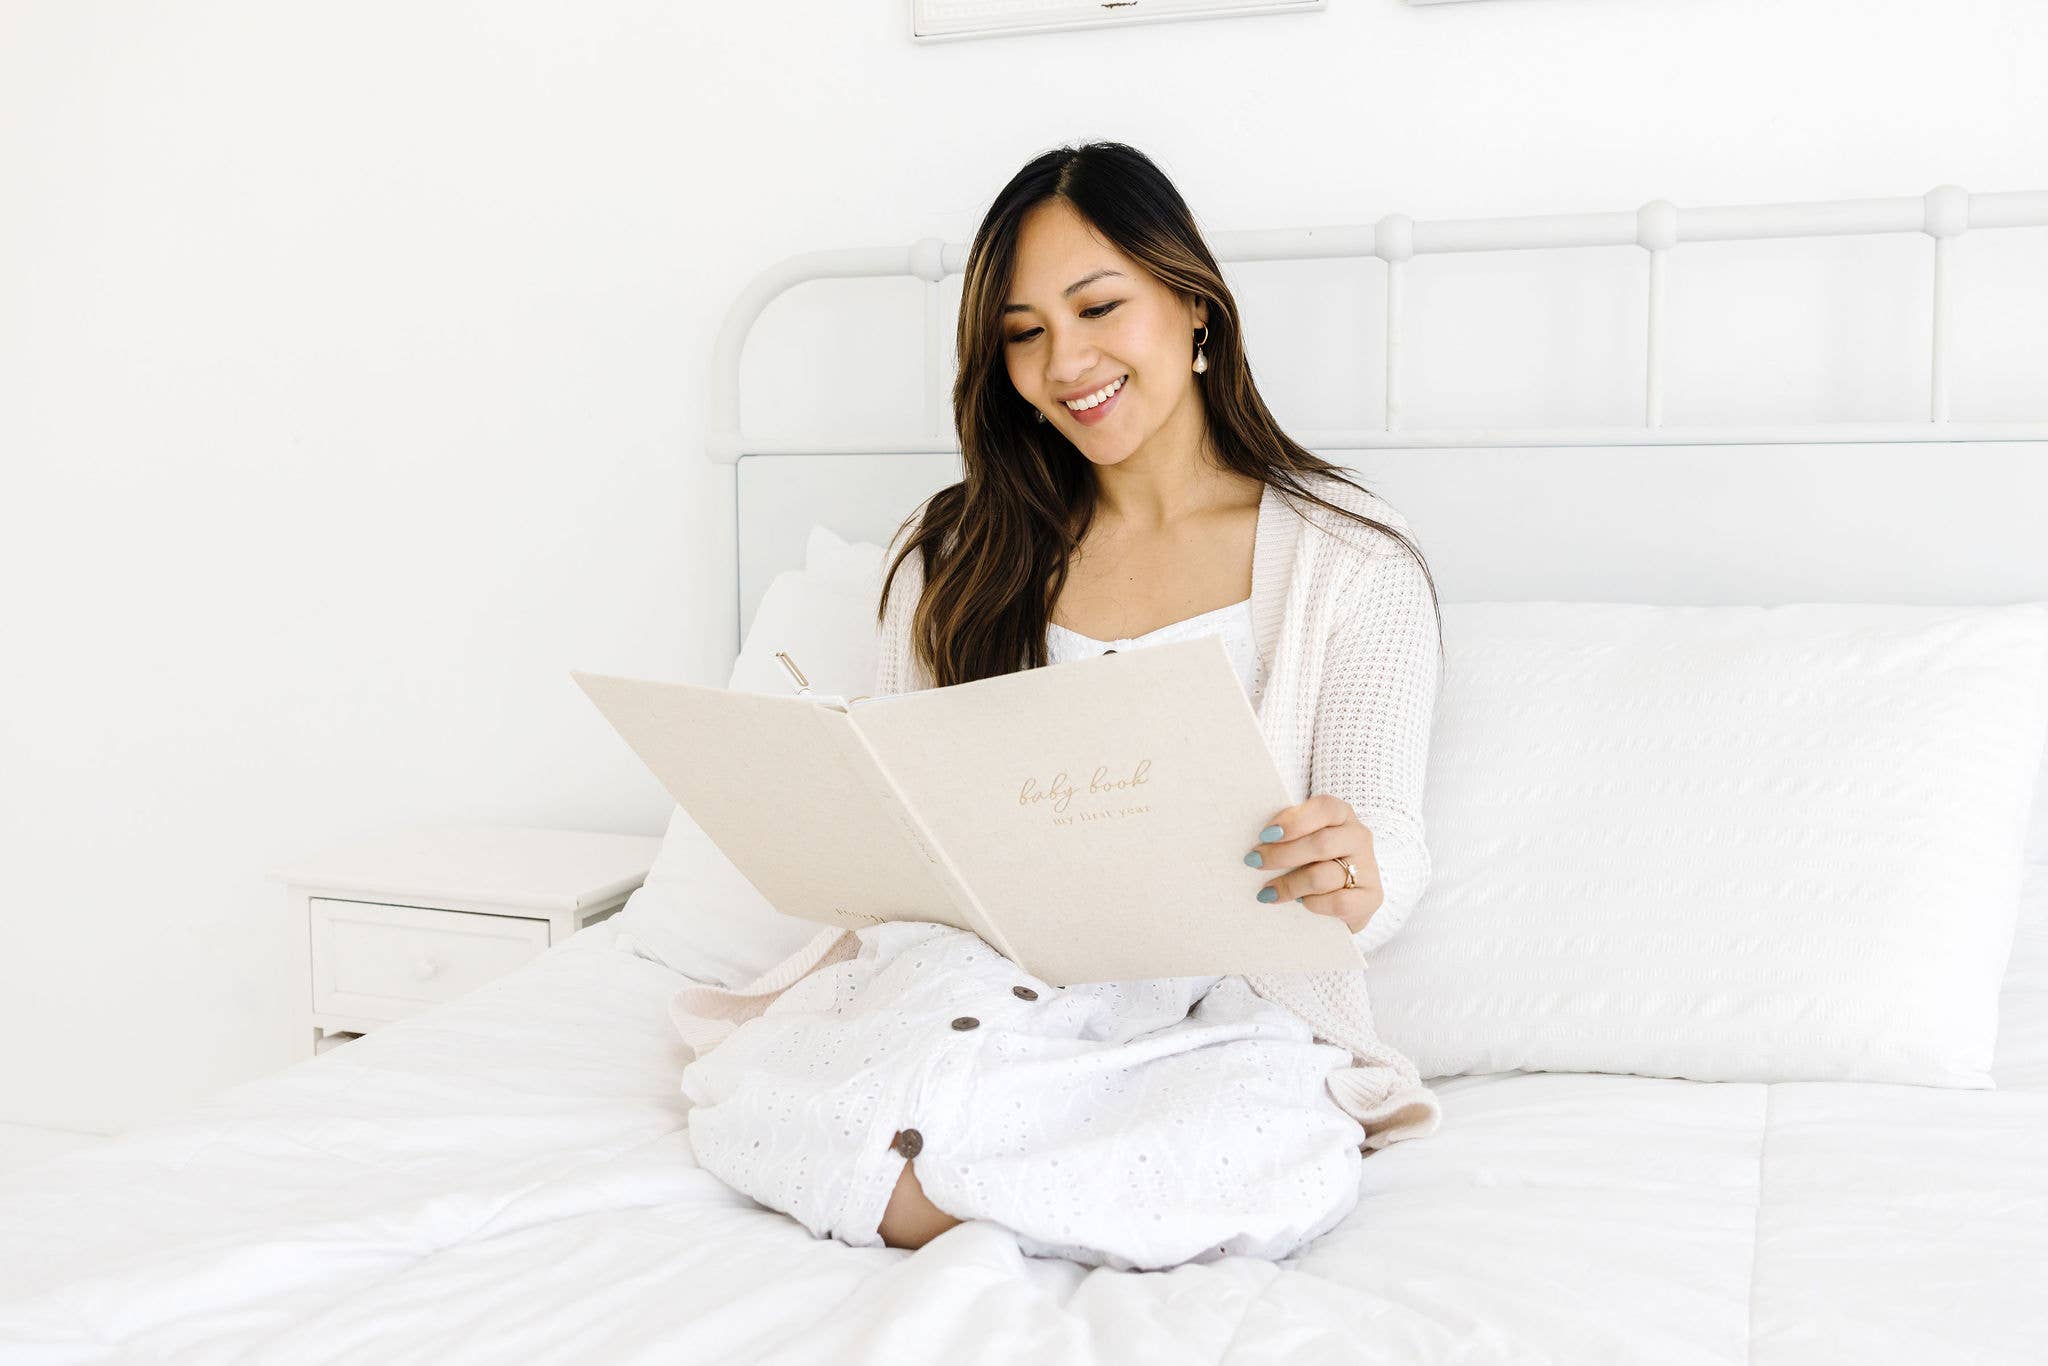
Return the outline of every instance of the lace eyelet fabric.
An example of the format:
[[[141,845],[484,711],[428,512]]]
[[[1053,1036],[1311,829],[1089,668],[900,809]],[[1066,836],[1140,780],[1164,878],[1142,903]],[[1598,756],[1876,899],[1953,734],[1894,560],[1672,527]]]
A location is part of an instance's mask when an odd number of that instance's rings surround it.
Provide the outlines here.
[[[1003,1225],[1024,1254],[1122,1270],[1161,1269],[1233,1255],[1282,1259],[1336,1225],[1358,1202],[1362,1127],[1331,1100],[1324,1078],[1349,1060],[1347,1049],[1319,1042],[1294,1014],[1254,993],[1240,977],[1187,977],[1056,987],[1022,972],[973,934],[937,924],[897,922],[858,930],[859,955],[809,974],[683,1071],[690,1139],[700,1166],[736,1190],[795,1219],[815,1235],[862,1247],[883,1246],[878,1227],[909,1152],[925,1195],[948,1215]]]
[[[1180,641],[1210,634],[1220,635],[1239,680],[1256,711],[1263,690],[1265,667],[1257,648],[1250,597],[1236,603],[1165,626],[1139,637],[1104,641],[1088,637],[1054,623],[1048,626],[1047,641],[1049,663],[1065,663],[1102,653]]]

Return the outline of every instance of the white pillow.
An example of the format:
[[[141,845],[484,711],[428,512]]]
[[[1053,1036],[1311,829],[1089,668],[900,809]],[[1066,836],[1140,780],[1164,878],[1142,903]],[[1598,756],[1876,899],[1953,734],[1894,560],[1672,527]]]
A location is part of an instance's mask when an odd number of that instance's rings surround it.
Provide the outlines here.
[[[645,881],[614,917],[618,927],[612,946],[665,965],[697,981],[732,988],[752,980],[795,951],[825,926],[778,912],[741,873],[679,805],[673,809],[662,845]]]
[[[1447,664],[1423,803],[1434,880],[1401,933],[1372,955],[1368,976],[1379,1034],[1431,1077],[1512,1070],[1630,1073],[1711,1081],[1829,1080],[1989,1089],[2002,975],[2012,946],[2022,854],[2047,725],[2048,603],[1988,608],[1813,604],[1766,608],[1557,603],[1446,604]]]
[[[2037,780],[2030,832],[2027,847],[2027,859],[2030,864],[2048,864],[2048,751],[2044,751],[2044,761]]]
[[[650,876],[617,913],[614,946],[664,964],[696,980],[736,988],[774,966],[823,928],[822,924],[778,913],[679,805],[675,808]],[[796,684],[773,656],[778,649],[790,653],[816,692],[850,696],[872,692],[877,672],[879,566],[882,546],[847,542],[825,527],[814,527],[809,540],[805,569],[786,571],[773,580],[750,625],[727,686],[742,691],[794,694]]]
[[[815,524],[807,537],[805,569],[808,573],[851,582],[861,586],[878,602],[885,550],[882,545],[868,541],[848,542],[831,528]]]
[[[795,681],[774,656],[777,651],[788,652],[815,692],[850,696],[871,693],[878,673],[877,586],[858,573],[790,570],[777,575],[755,611],[727,686],[750,692],[789,694],[795,692]]]

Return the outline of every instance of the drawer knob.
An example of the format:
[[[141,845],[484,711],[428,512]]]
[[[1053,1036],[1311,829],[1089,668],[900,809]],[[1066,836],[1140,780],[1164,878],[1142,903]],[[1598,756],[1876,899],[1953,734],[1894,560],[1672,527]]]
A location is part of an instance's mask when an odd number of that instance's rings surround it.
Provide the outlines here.
[[[417,960],[414,966],[414,975],[416,979],[422,981],[432,978],[440,972],[442,965],[439,961],[431,957],[424,956]]]

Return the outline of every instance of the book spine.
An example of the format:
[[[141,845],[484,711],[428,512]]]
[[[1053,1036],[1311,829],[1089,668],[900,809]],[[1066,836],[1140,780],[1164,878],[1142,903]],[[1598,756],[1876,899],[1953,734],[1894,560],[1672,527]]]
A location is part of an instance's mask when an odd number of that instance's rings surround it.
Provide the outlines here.
[[[932,871],[962,917],[992,948],[1013,962],[1021,962],[1015,950],[987,914],[929,829],[918,817],[889,772],[888,767],[860,729],[852,709],[841,712],[848,719],[848,727],[867,756],[872,774],[879,779],[878,794],[897,818],[928,862]]]

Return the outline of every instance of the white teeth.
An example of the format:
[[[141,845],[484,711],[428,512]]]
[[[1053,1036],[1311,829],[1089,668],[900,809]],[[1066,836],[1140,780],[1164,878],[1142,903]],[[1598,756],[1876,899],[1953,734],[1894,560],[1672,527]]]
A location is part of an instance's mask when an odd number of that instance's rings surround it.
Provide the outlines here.
[[[1115,394],[1128,377],[1123,375],[1095,393],[1084,398],[1066,403],[1070,410],[1079,411],[1092,408]]]

